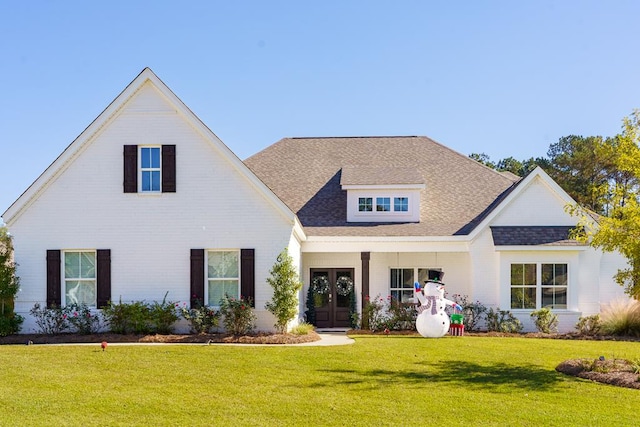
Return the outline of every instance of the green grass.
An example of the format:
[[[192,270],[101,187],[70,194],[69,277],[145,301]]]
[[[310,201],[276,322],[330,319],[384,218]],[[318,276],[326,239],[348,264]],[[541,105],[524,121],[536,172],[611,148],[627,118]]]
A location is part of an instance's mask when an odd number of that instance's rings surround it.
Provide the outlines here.
[[[451,337],[428,339],[412,336],[357,336],[355,345],[330,347],[219,346],[215,345],[109,346],[105,353],[98,346],[0,346],[0,425],[43,425],[88,426],[127,425],[182,426],[357,425],[376,426],[393,425],[544,426],[565,425],[588,426],[630,426],[639,424],[640,390],[617,388],[559,374],[554,369],[559,362],[574,358],[618,357],[632,360],[640,356],[640,343],[605,341],[574,341],[515,338]]]

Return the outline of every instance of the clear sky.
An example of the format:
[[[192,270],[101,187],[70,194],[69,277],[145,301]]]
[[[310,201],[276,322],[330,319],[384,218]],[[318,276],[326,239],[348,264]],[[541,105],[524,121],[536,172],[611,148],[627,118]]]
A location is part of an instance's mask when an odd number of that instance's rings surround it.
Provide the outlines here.
[[[0,0],[0,214],[7,208],[103,110],[145,66],[149,66],[242,160],[284,137],[307,136],[426,135],[466,155],[484,152],[494,160],[512,156],[519,160],[546,155],[549,145],[569,134],[610,136],[619,132],[622,118],[640,106],[640,56],[637,49],[640,41],[640,1],[526,0],[411,1],[339,0],[307,1],[119,1],[56,1]]]

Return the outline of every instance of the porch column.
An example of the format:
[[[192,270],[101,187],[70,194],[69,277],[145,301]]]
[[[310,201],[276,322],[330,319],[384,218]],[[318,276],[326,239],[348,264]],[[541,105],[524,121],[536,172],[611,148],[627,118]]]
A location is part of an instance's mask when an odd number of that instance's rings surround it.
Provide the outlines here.
[[[369,295],[369,281],[370,277],[369,272],[370,252],[361,252],[362,288],[361,308],[364,309],[365,303],[365,297]]]

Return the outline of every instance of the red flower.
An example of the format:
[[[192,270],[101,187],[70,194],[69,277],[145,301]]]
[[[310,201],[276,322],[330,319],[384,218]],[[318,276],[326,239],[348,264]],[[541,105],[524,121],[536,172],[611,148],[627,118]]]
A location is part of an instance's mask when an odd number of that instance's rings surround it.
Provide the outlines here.
[[[74,312],[74,317],[77,317],[78,315],[78,313],[76,312]]]

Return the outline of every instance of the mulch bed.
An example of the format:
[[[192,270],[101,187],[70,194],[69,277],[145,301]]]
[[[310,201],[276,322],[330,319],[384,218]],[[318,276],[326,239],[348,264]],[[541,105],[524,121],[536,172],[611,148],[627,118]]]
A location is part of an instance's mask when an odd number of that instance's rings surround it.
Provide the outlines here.
[[[558,372],[598,382],[616,386],[636,389],[640,389],[640,374],[634,373],[634,369],[632,365],[629,361],[621,359],[590,360],[588,359],[572,359],[561,363],[555,368]]]
[[[295,344],[318,341],[321,337],[313,331],[306,335],[257,333],[250,335],[236,336],[224,334],[175,334],[163,335],[159,334],[147,335],[120,334],[106,333],[86,335],[70,334],[58,334],[54,335],[42,334],[23,334],[0,337],[0,345],[5,344],[52,344],[75,343],[100,343],[104,341],[112,343],[221,343],[268,344]]]

